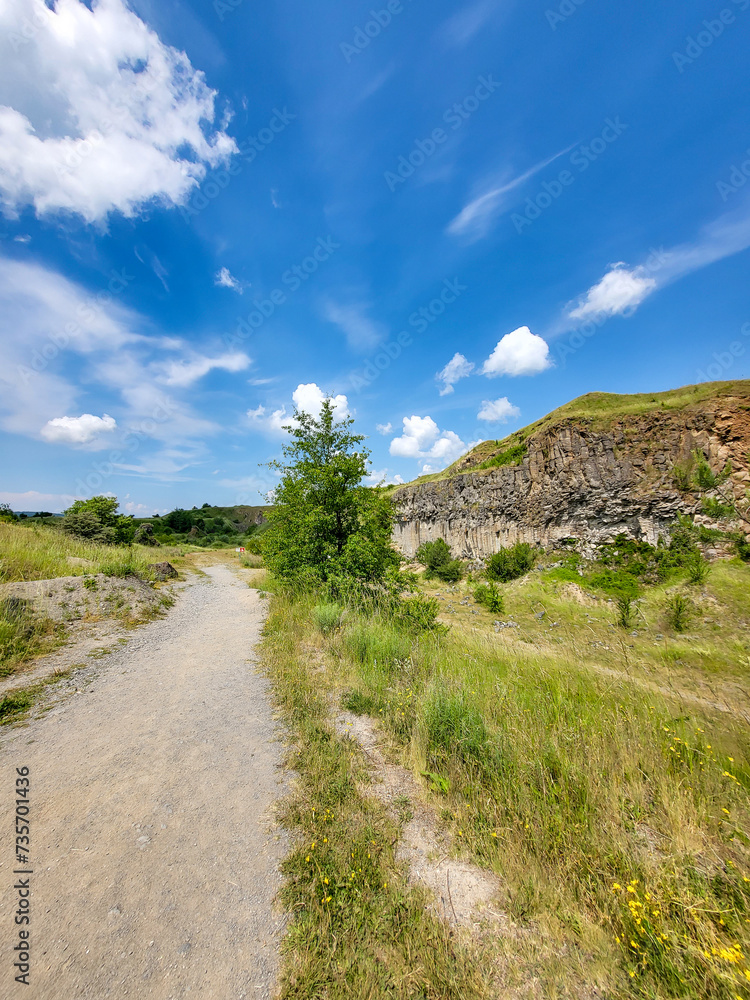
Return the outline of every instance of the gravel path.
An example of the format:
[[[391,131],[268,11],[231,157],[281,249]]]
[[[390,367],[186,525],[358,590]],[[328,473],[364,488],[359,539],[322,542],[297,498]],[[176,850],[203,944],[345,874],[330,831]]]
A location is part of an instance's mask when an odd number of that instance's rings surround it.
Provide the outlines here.
[[[281,880],[277,868],[285,846],[273,824],[273,805],[282,793],[281,748],[268,697],[268,683],[252,668],[253,653],[265,615],[265,602],[227,567],[215,565],[188,585],[166,617],[141,628],[127,645],[98,662],[82,692],[55,700],[50,711],[0,735],[2,758],[0,865],[0,996],[45,999],[138,997],[153,1000],[269,998],[274,992],[282,918],[273,901]],[[31,769],[31,987],[16,983],[13,947],[18,941],[12,831],[15,768]]]

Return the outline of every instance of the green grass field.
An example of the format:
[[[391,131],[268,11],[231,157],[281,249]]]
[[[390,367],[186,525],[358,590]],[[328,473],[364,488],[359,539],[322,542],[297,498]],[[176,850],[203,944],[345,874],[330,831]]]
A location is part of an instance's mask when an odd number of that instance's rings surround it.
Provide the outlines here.
[[[516,928],[511,943],[501,935],[483,940],[486,966],[495,972],[474,985],[480,995],[494,995],[499,980],[512,996],[574,997],[600,995],[615,997],[747,999],[750,995],[750,702],[745,688],[750,665],[750,567],[736,560],[715,563],[705,584],[691,585],[681,573],[644,591],[632,629],[618,627],[616,607],[584,578],[549,567],[502,586],[504,613],[490,614],[472,600],[472,586],[422,582],[424,591],[441,602],[441,619],[452,626],[446,635],[414,638],[380,617],[277,596],[267,660],[272,677],[290,692],[300,683],[372,720],[394,756],[422,780],[422,796],[438,813],[456,854],[498,875],[502,889],[500,904]],[[665,600],[679,590],[695,607],[687,632],[675,633],[664,617]],[[304,706],[294,716],[296,746],[308,753]],[[318,984],[298,984],[284,996],[334,996]],[[347,823],[367,807],[342,793],[336,811],[347,801]],[[277,649],[283,639],[285,667],[280,681]],[[288,943],[296,963],[301,945],[293,934]],[[494,621],[517,624],[495,632]]]

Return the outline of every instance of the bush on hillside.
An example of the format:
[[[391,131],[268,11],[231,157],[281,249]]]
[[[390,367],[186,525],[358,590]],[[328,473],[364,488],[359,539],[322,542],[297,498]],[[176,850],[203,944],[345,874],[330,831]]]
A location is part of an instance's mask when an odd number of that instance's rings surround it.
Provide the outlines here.
[[[507,582],[523,576],[533,568],[536,556],[530,543],[520,542],[509,548],[504,548],[491,556],[486,565],[486,575],[491,580],[501,582]]]
[[[432,542],[424,542],[417,551],[416,560],[426,567],[426,579],[438,578],[446,582],[454,583],[461,579],[463,572],[463,566],[460,560],[451,558],[451,551],[444,539],[438,539]]]

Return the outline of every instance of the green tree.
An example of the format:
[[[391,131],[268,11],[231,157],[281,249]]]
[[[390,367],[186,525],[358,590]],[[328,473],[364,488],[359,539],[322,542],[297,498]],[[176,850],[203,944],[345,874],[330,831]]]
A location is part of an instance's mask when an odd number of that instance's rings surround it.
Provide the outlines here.
[[[393,514],[390,502],[379,489],[365,487],[362,482],[368,470],[369,451],[361,447],[364,437],[352,433],[353,419],[335,420],[333,402],[327,398],[317,418],[303,411],[295,411],[293,424],[286,427],[292,440],[283,449],[284,461],[270,463],[282,476],[275,492],[262,545],[267,564],[275,575],[293,583],[315,585],[337,576],[347,576],[366,581],[381,580],[388,569],[398,565],[399,558],[390,545]]]
[[[111,544],[132,544],[135,532],[135,527],[132,516],[123,515],[118,512],[119,503],[117,498],[100,495],[84,500],[77,500],[63,513],[62,528],[67,532],[96,541]]]
[[[8,523],[17,521],[18,519],[9,504],[5,503],[0,503],[0,522],[4,522]]]

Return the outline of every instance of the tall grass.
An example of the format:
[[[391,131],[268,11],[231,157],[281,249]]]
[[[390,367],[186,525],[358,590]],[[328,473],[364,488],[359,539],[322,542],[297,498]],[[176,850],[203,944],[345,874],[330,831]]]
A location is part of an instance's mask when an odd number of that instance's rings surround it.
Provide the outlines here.
[[[585,671],[573,654],[501,653],[492,637],[465,633],[411,640],[380,620],[351,619],[329,642],[332,663],[340,663],[349,706],[382,718],[414,768],[440,775],[446,813],[460,842],[478,862],[498,873],[507,889],[506,906],[518,920],[532,919],[565,935],[573,949],[582,949],[606,969],[613,996],[747,998],[750,963],[744,956],[750,945],[750,839],[750,735],[746,727],[729,719],[687,715],[677,704]],[[571,957],[571,977],[579,960]]]
[[[65,534],[55,526],[10,524],[0,523],[0,582],[9,582],[48,579],[64,576],[75,576],[102,572],[108,575],[122,576],[134,573],[145,578],[152,578],[147,564],[174,558],[185,550],[180,548],[100,545]]]
[[[44,616],[34,615],[28,602],[14,598],[0,599],[0,678],[14,673],[17,664],[28,658],[53,648],[65,638],[65,627]]]
[[[274,686],[275,696],[289,733],[289,762],[298,776],[281,817],[295,840],[282,868],[285,879],[280,896],[290,916],[284,945],[280,997],[284,1000],[373,1000],[384,996],[398,1000],[480,1000],[487,995],[485,977],[478,959],[427,909],[424,892],[408,884],[394,854],[399,832],[386,807],[359,791],[368,766],[364,755],[354,752],[351,742],[337,737],[329,723],[325,684],[316,670],[309,643],[315,640],[311,602],[303,598],[295,603],[284,592],[275,596],[265,633],[263,661]],[[386,650],[393,652],[391,636],[377,644],[355,641],[353,648],[365,670]]]

